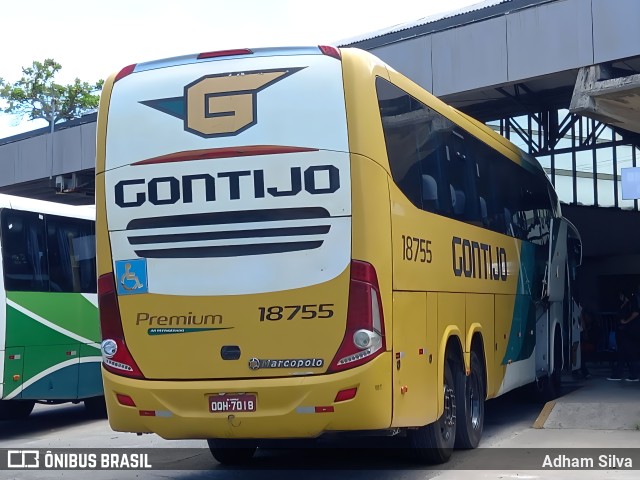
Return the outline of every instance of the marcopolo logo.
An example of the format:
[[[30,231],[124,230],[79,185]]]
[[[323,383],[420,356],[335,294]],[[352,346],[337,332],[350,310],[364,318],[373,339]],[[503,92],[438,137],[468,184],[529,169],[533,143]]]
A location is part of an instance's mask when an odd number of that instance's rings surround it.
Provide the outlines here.
[[[250,359],[248,365],[251,370],[283,368],[300,368],[304,367],[309,368],[321,368],[324,364],[324,359],[320,358],[294,359],[281,359],[277,360],[273,359],[259,359],[254,357]]]
[[[204,76],[184,87],[184,96],[178,97],[141,101],[142,104],[183,120],[185,131],[207,138],[223,136],[233,136],[249,128],[257,123],[257,93],[304,68],[300,67],[256,71],[227,73]]]

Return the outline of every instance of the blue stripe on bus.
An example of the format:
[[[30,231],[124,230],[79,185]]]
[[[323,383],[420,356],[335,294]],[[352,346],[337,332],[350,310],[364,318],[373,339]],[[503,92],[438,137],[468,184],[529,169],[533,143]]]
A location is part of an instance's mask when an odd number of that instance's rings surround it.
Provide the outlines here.
[[[515,296],[511,327],[506,351],[501,363],[505,365],[509,363],[529,358],[534,351],[536,340],[536,311],[534,302],[540,298],[541,291],[527,291],[528,286],[535,285],[540,282],[545,270],[541,271],[541,262],[536,260],[536,255],[540,256],[548,250],[544,247],[526,242],[520,242],[520,267],[517,292]]]

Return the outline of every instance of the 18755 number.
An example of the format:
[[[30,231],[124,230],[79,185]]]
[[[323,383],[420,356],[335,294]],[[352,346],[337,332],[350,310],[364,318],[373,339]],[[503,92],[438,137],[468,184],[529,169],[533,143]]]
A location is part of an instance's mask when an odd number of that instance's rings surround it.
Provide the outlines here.
[[[288,320],[292,320],[296,318],[306,319],[321,318],[331,318],[334,314],[334,304],[310,304],[306,305],[288,305],[282,306],[278,305],[266,307],[259,307],[260,317],[261,322],[266,320],[271,321]]]
[[[405,235],[402,235],[402,259],[408,261],[427,263],[431,263],[432,261],[431,241],[423,238]]]

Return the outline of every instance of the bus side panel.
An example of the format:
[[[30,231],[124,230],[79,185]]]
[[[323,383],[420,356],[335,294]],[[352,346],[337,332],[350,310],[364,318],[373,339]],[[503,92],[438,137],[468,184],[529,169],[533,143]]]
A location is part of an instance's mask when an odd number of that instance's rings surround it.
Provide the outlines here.
[[[482,336],[483,344],[483,352],[485,360],[485,365],[484,365],[486,376],[489,382],[493,381],[494,373],[492,367],[494,363],[494,322],[494,296],[485,294],[466,294],[466,327],[465,331],[467,332],[465,352],[470,352],[473,335],[476,332]],[[469,366],[467,359],[467,367]]]
[[[21,398],[40,400],[54,399],[62,400],[78,398],[79,366],[86,351],[96,362],[99,357],[98,342],[100,338],[97,322],[97,307],[80,293],[12,292],[7,294],[7,320],[6,339],[7,345],[24,347],[22,380],[24,391]],[[99,383],[100,379],[97,368],[93,375],[98,375],[94,381]],[[92,395],[100,395],[99,391]]]
[[[442,390],[442,378],[443,373],[439,367],[438,362],[440,356],[438,351],[440,340],[438,336],[438,293],[434,292],[426,292],[427,303],[426,307],[427,333],[426,345],[427,349],[426,359],[431,367],[429,376],[423,380],[430,387],[430,396],[426,399],[431,405],[426,423],[431,423],[437,420],[442,414],[444,410],[444,406],[440,398]]]
[[[24,347],[7,347],[3,352],[4,362],[3,389],[1,398],[6,398],[8,397],[18,399],[22,398],[22,391],[15,391],[21,386],[23,373],[24,361]]]
[[[438,378],[444,378],[444,364],[446,352],[445,349],[449,338],[454,337],[459,343],[462,350],[466,344],[466,320],[465,303],[460,293],[446,293],[442,292],[438,294],[438,332],[437,337],[439,341],[439,346],[438,357],[439,361],[438,368],[439,374]],[[445,405],[439,405],[439,412],[443,409]],[[442,397],[438,401],[443,402]]]
[[[493,377],[489,375],[488,396],[493,397],[499,395],[506,371],[506,363],[504,361],[507,350],[508,341],[512,325],[515,300],[515,295],[495,295],[495,345],[493,369]]]
[[[25,348],[24,379],[22,398],[36,400],[42,399],[53,400],[69,400],[76,399],[78,394],[79,362],[78,354],[80,345],[75,343],[67,344],[43,345],[29,346]]]
[[[393,427],[425,425],[433,420],[437,409],[437,402],[435,393],[439,390],[431,387],[436,383],[436,362],[428,362],[429,357],[434,353],[427,345],[427,334],[426,293],[420,292],[394,292],[394,363]]]
[[[351,154],[352,191],[352,258],[369,262],[376,268],[382,301],[385,326],[386,346],[389,351],[392,347],[392,286],[391,237],[391,225],[388,183],[388,175],[385,170],[370,159],[359,155]]]
[[[108,78],[102,91],[98,115],[96,135],[97,136],[96,153],[96,180],[95,184],[96,204],[96,249],[97,277],[112,272],[113,268],[111,261],[111,247],[109,242],[106,212],[105,175],[106,133],[107,119],[115,74]]]
[[[103,388],[101,372],[101,363],[102,359],[98,347],[91,344],[80,344],[80,351],[79,379],[78,384],[78,398],[80,399],[103,395]]]
[[[343,50],[343,67],[344,89],[348,126],[348,139],[350,152],[369,158],[378,163],[385,168],[389,168],[386,154],[386,147],[382,129],[375,85],[375,77],[379,76],[388,79],[388,72],[386,66],[382,61],[371,55],[362,55],[348,49]],[[352,122],[348,119],[358,119]],[[369,192],[376,192],[372,188]]]
[[[9,390],[15,392],[15,388],[21,386],[23,399],[75,399],[77,395],[79,342],[65,334],[66,330],[57,325],[51,315],[46,313],[51,295],[38,292],[10,292],[7,299],[7,322],[6,337],[7,347],[22,347],[22,374],[19,382],[14,382],[13,388],[5,390],[5,395],[12,395]],[[45,309],[38,311],[36,304]]]

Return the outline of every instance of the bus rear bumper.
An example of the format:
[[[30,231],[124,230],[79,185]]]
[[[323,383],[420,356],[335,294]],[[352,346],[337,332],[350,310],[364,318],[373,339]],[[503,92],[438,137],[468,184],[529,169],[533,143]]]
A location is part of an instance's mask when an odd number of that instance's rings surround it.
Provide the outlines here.
[[[324,375],[265,379],[180,381],[138,380],[115,375],[102,369],[110,427],[116,431],[143,433],[153,432],[166,439],[243,438],[271,439],[282,438],[315,438],[326,432],[343,431],[379,430],[390,427],[392,411],[391,354],[386,352],[367,364],[344,372]],[[210,398],[220,394],[248,393],[256,395],[256,409],[252,412],[209,412]],[[355,398],[335,402],[338,392],[357,387]],[[118,399],[117,394],[129,396],[136,406],[123,405]]]

